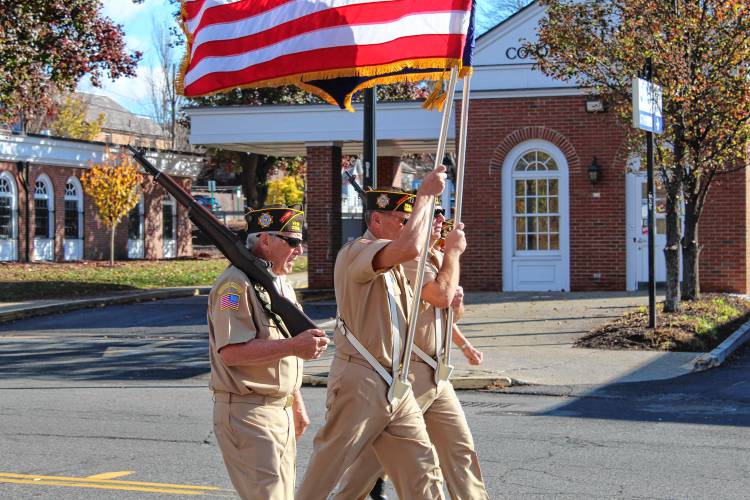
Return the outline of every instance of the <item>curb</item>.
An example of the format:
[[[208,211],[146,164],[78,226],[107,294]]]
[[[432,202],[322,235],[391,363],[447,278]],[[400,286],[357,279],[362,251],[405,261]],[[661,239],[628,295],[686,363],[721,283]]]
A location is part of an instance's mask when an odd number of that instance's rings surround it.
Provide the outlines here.
[[[152,300],[186,297],[204,294],[209,292],[211,287],[190,287],[177,289],[163,289],[151,291],[136,292],[121,296],[103,297],[74,300],[36,306],[23,306],[0,313],[0,323],[32,317],[72,311],[89,308],[103,307],[109,305],[126,304]]]
[[[692,372],[699,372],[720,366],[729,356],[750,339],[750,321],[747,321],[730,336],[710,352],[702,354],[694,360]]]
[[[483,376],[464,376],[451,379],[454,390],[467,390],[490,389],[506,388],[516,384],[511,378],[504,376],[491,377]],[[315,375],[310,375],[304,374],[302,380],[302,384],[306,386],[318,387],[323,386],[327,386],[327,376]]]

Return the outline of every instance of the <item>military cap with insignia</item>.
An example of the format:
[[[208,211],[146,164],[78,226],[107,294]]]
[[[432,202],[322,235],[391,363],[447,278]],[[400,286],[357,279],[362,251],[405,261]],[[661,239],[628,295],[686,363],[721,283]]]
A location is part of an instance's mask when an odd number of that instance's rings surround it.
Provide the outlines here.
[[[397,190],[373,189],[365,192],[366,200],[366,210],[371,211],[393,211],[411,213],[416,195]]]
[[[301,233],[303,228],[304,212],[296,209],[284,207],[266,207],[255,210],[251,210],[245,214],[247,226],[247,233],[251,234],[265,232],[280,232]]]

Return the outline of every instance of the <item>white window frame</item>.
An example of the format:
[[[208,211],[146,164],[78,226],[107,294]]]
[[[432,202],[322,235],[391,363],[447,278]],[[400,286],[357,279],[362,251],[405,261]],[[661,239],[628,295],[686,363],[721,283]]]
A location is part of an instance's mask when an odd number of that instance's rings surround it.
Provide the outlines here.
[[[555,157],[545,150],[540,148],[534,148],[523,153],[517,156],[511,167],[511,184],[510,188],[512,200],[511,207],[511,228],[513,237],[511,242],[513,255],[526,256],[557,256],[561,255],[560,227],[562,218],[560,210],[560,195],[561,181],[560,168]],[[528,180],[553,180],[557,180],[557,198],[558,204],[557,208],[558,226],[558,249],[554,250],[550,249],[534,250],[516,250],[516,234],[515,221],[516,214],[515,207],[516,198],[515,185],[517,180],[527,181]],[[533,152],[541,152],[547,154],[554,162],[558,169],[555,170],[520,171],[516,170],[517,165],[524,156]],[[526,215],[534,215],[539,216],[538,213],[530,213]],[[551,234],[548,227],[546,234]],[[538,228],[536,234],[540,234]]]
[[[3,250],[0,254],[0,260],[9,261],[18,261],[18,195],[18,188],[13,176],[10,172],[4,171],[0,173],[0,178],[6,181],[9,188],[9,192],[0,192],[0,197],[6,198],[10,198],[11,221],[10,222],[10,237],[6,239],[0,239],[0,245],[4,246]]]
[[[83,239],[84,230],[83,223],[83,215],[84,211],[83,200],[83,190],[80,181],[75,177],[70,177],[66,182],[64,200],[67,201],[76,201],[78,221],[78,234],[75,239]],[[75,191],[75,195],[70,195],[68,189],[68,184],[72,184]]]
[[[49,219],[48,224],[48,233],[46,237],[38,236],[34,237],[53,240],[55,239],[55,207],[54,186],[50,178],[45,174],[41,174],[35,178],[34,201],[42,199],[47,201],[48,215]],[[38,193],[38,184],[44,184],[45,193]]]

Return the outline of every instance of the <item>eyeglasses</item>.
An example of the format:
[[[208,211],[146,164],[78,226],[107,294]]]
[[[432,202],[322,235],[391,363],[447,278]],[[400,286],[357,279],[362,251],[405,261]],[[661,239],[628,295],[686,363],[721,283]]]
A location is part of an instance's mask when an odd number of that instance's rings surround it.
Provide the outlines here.
[[[401,225],[405,225],[409,222],[409,217],[403,217],[399,216],[399,212],[393,211],[384,211],[381,213],[386,213],[391,215],[391,216],[395,215],[399,218],[397,219]]]
[[[445,216],[446,210],[443,208],[439,208],[434,210],[434,218],[436,218],[439,216]]]
[[[295,248],[301,245],[301,244],[305,241],[299,238],[290,237],[279,235],[273,235],[283,240],[288,244],[290,248]]]

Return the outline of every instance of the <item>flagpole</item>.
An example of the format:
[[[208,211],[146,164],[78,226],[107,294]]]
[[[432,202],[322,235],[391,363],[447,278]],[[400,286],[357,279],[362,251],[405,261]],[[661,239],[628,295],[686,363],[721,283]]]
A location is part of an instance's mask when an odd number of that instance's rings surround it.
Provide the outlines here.
[[[408,377],[411,357],[421,297],[421,290],[423,286],[426,261],[429,252],[434,214],[434,210],[430,209],[428,218],[430,222],[425,229],[425,239],[418,266],[417,278],[414,285],[414,302],[410,310],[408,329],[399,377],[394,379],[389,392],[389,400],[397,399],[403,396],[409,388]],[[458,73],[458,68],[454,67],[451,71],[448,85],[436,155],[433,169],[441,164],[445,151],[448,131]]]
[[[458,227],[461,221],[462,209],[462,200],[464,183],[465,163],[467,140],[470,82],[470,75],[463,76],[462,101],[458,154],[456,172],[456,191],[455,204],[454,227]],[[452,334],[453,327],[454,311],[453,307],[449,306],[447,316],[447,331],[442,360],[436,371],[436,381],[441,380],[448,380],[453,368],[450,364],[451,360]],[[444,379],[442,375],[446,375]]]

